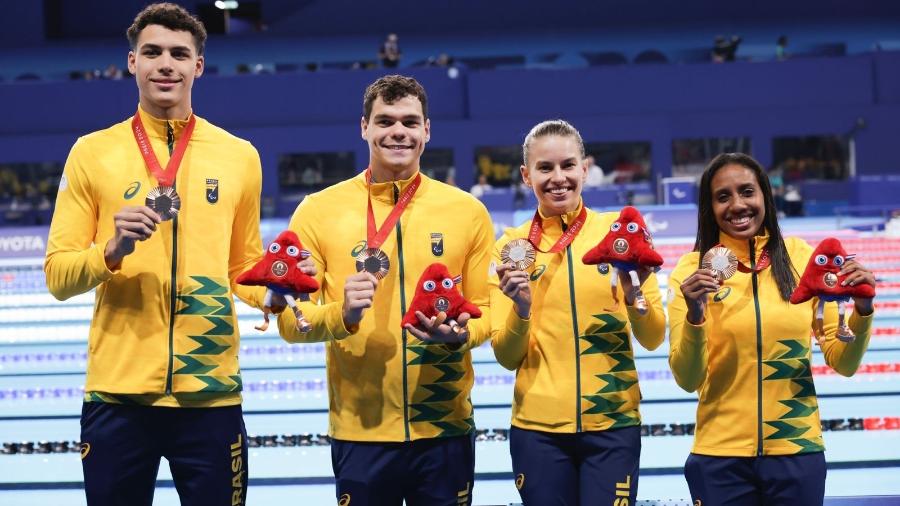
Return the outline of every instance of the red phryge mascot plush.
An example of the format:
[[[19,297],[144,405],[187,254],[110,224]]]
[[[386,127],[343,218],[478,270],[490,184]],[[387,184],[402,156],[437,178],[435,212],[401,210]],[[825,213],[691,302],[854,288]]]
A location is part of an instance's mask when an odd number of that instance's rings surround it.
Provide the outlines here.
[[[610,264],[613,268],[611,275],[612,294],[614,299],[618,304],[617,292],[618,270],[628,271],[635,293],[635,307],[642,315],[647,312],[648,306],[640,289],[640,281],[636,270],[640,267],[660,267],[663,263],[663,259],[653,248],[652,240],[643,218],[638,210],[631,206],[625,206],[616,221],[611,225],[610,230],[597,246],[588,251],[583,258],[583,263],[590,265],[603,264]]]
[[[298,267],[298,263],[309,256],[309,252],[304,249],[298,237],[293,231],[288,230],[279,234],[275,240],[268,247],[265,256],[249,270],[241,274],[236,280],[237,284],[267,287],[264,303],[264,323],[254,328],[264,332],[269,326],[269,314],[277,313],[285,308],[281,305],[273,305],[273,295],[281,295],[294,312],[297,319],[297,330],[308,333],[311,327],[296,304],[295,298],[303,299],[306,294],[317,291],[320,285],[314,278],[302,272]]]
[[[464,298],[456,286],[461,282],[461,276],[453,277],[446,266],[440,263],[433,263],[425,269],[416,286],[416,290],[408,310],[403,319],[401,325],[405,327],[406,323],[417,327],[420,323],[416,315],[417,310],[429,318],[434,317],[443,312],[446,316],[448,321],[457,320],[462,313],[469,313],[471,318],[480,318],[482,313],[479,308]]]
[[[799,304],[805,302],[814,297],[818,297],[819,301],[816,310],[816,336],[820,338],[824,337],[823,313],[825,302],[838,302],[839,321],[837,337],[844,342],[851,342],[856,338],[845,321],[845,304],[853,297],[871,298],[875,296],[875,291],[873,287],[867,284],[859,284],[855,286],[841,286],[844,277],[838,275],[845,262],[852,259],[854,255],[848,255],[838,239],[830,237],[825,239],[816,247],[790,300],[791,304]]]

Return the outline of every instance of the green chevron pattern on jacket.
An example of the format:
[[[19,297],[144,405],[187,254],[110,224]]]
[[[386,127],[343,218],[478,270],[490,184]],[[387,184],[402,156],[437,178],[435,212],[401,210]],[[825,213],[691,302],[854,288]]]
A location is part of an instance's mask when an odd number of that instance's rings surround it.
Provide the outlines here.
[[[762,379],[767,380],[775,380],[801,378],[811,377],[811,372],[809,359],[805,358],[801,359],[775,360],[763,361],[764,366],[770,367],[773,371]]]
[[[446,347],[439,345],[408,344],[406,349],[411,352],[412,358],[410,358],[407,365],[423,365],[444,364],[461,363],[465,353],[450,351]]]
[[[410,422],[439,422],[453,411],[450,409],[442,409],[438,406],[433,406],[429,404],[421,403],[410,404],[410,409],[419,412],[410,418]]]
[[[465,374],[465,371],[460,364],[438,364],[433,367],[442,373],[442,375],[434,380],[434,384],[440,383],[455,382],[463,378]]]
[[[612,413],[607,413],[602,415],[615,421],[609,428],[614,429],[625,427],[640,425],[640,419],[636,417],[628,416],[627,414],[614,412]]]
[[[199,376],[200,375],[204,375],[218,367],[218,365],[214,360],[197,357],[193,357],[188,355],[176,355],[174,356],[184,364],[181,368],[174,371],[174,374],[183,374]]]
[[[789,349],[777,358],[781,360],[790,359],[801,359],[807,356],[808,352],[808,348],[798,341],[789,339],[787,340],[781,340],[777,342]]]
[[[774,432],[764,438],[768,440],[773,439],[791,439],[798,438],[808,431],[809,431],[810,427],[803,424],[795,424],[790,422],[780,421],[766,421],[765,424],[776,430]]]
[[[625,391],[639,382],[635,379],[622,378],[614,374],[598,374],[596,377],[608,384],[596,393],[609,393]]]
[[[187,336],[191,339],[198,343],[198,347],[188,352],[189,355],[218,355],[231,348],[231,345],[227,344],[226,339],[224,338],[213,336],[201,336]]]
[[[800,378],[796,378],[791,380],[792,384],[800,388],[794,393],[793,398],[798,398],[815,396],[816,392],[814,384],[812,379]]]
[[[612,372],[636,371],[634,358],[630,352],[617,352],[615,353],[609,353],[608,356],[612,359],[616,361],[616,364],[608,370]]]
[[[228,286],[212,278],[204,276],[192,276],[189,278],[201,284],[200,286],[191,291],[187,292],[190,295],[225,295],[228,291]]]
[[[587,395],[583,395],[583,399],[593,404],[593,406],[584,411],[583,414],[602,414],[615,412],[626,403],[626,401],[617,396]]]
[[[425,403],[437,403],[450,401],[454,399],[460,394],[460,390],[452,388],[448,388],[444,386],[435,384],[427,384],[422,386],[423,389],[432,393],[420,402]]]
[[[205,376],[202,375],[194,377],[208,385],[199,391],[204,392],[237,392],[242,390],[242,383],[240,375],[222,376]]]
[[[789,411],[778,418],[781,419],[786,419],[807,417],[807,416],[811,415],[817,411],[817,405],[814,399],[806,402],[794,399],[789,400],[781,400],[778,402],[789,408]]]

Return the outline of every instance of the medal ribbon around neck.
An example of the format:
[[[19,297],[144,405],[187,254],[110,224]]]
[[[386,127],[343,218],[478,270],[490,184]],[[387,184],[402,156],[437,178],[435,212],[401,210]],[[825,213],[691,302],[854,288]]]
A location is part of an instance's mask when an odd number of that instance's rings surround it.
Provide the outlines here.
[[[545,251],[540,249],[540,242],[543,231],[542,219],[538,210],[536,210],[529,232],[528,241],[539,251],[546,253],[556,253],[565,249],[574,239],[578,234],[583,225],[586,220],[586,207],[582,205],[582,210],[576,218],[563,233],[559,239],[549,250]]]
[[[368,194],[367,225],[367,248],[372,249],[377,249],[382,245],[393,228],[412,199],[421,183],[421,173],[417,173],[415,178],[400,195],[396,204],[380,228],[376,226],[370,190]],[[367,189],[371,184],[371,168],[367,168],[365,174]]]
[[[163,170],[150,144],[146,131],[140,118],[139,112],[134,115],[132,122],[133,133],[142,155],[148,168],[160,186],[169,187],[174,186],[175,178],[193,132],[196,121],[195,115],[191,115],[173,152],[168,162],[165,170]]]
[[[764,247],[753,268],[746,266],[743,262],[738,261],[738,270],[743,273],[749,273],[754,272],[758,273],[765,269],[770,265],[771,261],[768,249]]]

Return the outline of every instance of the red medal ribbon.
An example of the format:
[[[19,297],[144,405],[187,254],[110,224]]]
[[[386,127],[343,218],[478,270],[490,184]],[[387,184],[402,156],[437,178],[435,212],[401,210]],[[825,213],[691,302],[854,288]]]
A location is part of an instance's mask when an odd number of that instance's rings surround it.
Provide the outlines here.
[[[556,253],[562,251],[572,242],[579,232],[586,220],[586,207],[582,206],[582,210],[576,218],[564,232],[560,238],[549,250],[545,251],[540,249],[540,240],[543,232],[542,219],[538,211],[536,210],[529,233],[528,240],[537,250],[546,253]]]
[[[407,187],[399,197],[397,202],[392,210],[380,228],[376,228],[375,218],[371,200],[371,193],[368,191],[367,228],[367,248],[379,248],[384,242],[392,229],[397,222],[407,206],[411,201],[421,182],[421,173],[417,173],[416,177]],[[367,168],[365,175],[367,187],[371,184],[371,168]]]
[[[159,186],[174,187],[175,178],[193,132],[196,121],[195,117],[192,113],[168,162],[165,170],[163,170],[151,147],[147,134],[138,112],[133,116],[132,125],[133,134],[150,173],[157,179]]]
[[[769,266],[771,262],[768,250],[767,248],[764,248],[761,253],[759,259],[757,260],[753,269],[743,264],[742,262],[738,261],[738,270],[743,273],[760,272]]]

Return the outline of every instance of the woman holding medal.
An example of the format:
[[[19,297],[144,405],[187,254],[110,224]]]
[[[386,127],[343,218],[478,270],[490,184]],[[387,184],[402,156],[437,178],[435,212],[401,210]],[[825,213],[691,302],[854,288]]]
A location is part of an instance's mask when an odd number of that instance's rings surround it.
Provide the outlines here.
[[[781,237],[770,182],[757,161],[742,153],[721,154],[711,161],[700,181],[698,228],[694,251],[683,256],[669,278],[670,362],[677,383],[688,392],[698,391],[699,399],[694,447],[684,467],[693,500],[699,504],[773,504],[822,505],[826,470],[817,400],[810,367],[811,349],[810,334],[815,320],[815,300],[793,306],[788,300],[813,250],[802,239]],[[850,344],[837,340],[837,311],[833,304],[825,315],[824,336],[818,340],[827,364],[844,376],[853,375],[868,345],[873,312],[873,299],[857,298],[849,325],[857,337]],[[875,284],[874,275],[852,259],[844,264],[842,272],[848,284]]]
[[[635,291],[627,274],[620,279],[626,294],[624,304],[615,303],[608,277],[611,270],[583,264],[580,258],[608,232],[619,213],[598,214],[582,205],[581,192],[587,173],[581,136],[568,122],[557,120],[538,123],[524,139],[521,177],[537,198],[538,208],[532,220],[508,231],[496,242],[492,258],[498,275],[491,278],[492,343],[497,360],[506,368],[517,371],[510,438],[510,448],[516,484],[525,505],[564,504],[608,504],[636,497],[641,443],[638,380],[629,332],[647,349],[656,349],[664,340],[665,320],[656,277],[648,268],[638,273],[649,308],[643,316],[634,306]]]

